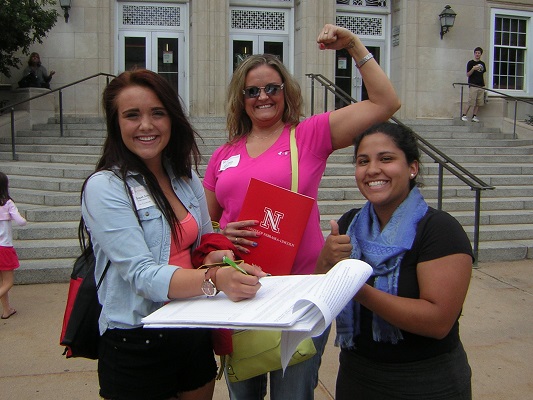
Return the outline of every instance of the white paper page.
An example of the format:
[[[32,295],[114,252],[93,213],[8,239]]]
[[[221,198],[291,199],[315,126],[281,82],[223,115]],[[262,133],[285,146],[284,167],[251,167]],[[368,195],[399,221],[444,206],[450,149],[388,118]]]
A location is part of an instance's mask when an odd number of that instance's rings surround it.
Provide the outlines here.
[[[293,313],[293,306],[298,299],[302,298],[309,289],[321,279],[321,275],[293,275],[262,278],[261,282],[262,286],[255,298],[236,302],[231,301],[222,293],[212,298],[203,297],[181,300],[174,300],[141,320],[145,324],[156,324],[160,326],[185,327],[201,326],[210,327],[241,327],[250,326],[263,329],[264,326],[283,328],[291,325],[307,311],[305,307]],[[308,304],[307,308],[312,305]]]
[[[298,345],[304,338],[318,336],[323,333],[326,328],[365,283],[372,273],[372,267],[360,260],[348,259],[339,262],[326,274],[320,284],[312,287],[303,298],[296,303],[295,309],[302,307],[307,309],[311,303],[315,306],[293,325],[291,330],[282,332],[281,341],[281,360],[284,371]]]

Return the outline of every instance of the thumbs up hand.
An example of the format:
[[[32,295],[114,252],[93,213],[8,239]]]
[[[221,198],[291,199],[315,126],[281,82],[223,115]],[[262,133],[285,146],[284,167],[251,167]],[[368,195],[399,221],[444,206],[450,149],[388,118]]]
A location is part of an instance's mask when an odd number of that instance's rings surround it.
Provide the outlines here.
[[[343,259],[349,258],[352,250],[352,247],[349,236],[339,234],[339,227],[336,221],[330,220],[331,232],[328,236],[325,244],[320,254],[316,264],[315,273],[326,273],[330,269],[338,262]]]

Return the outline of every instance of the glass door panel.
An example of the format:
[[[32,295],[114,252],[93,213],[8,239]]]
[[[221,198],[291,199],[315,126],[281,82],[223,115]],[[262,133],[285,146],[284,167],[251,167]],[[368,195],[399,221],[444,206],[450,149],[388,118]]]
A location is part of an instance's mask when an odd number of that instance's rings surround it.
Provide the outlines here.
[[[264,53],[273,54],[277,56],[288,68],[287,60],[286,60],[288,52],[288,41],[287,37],[278,36],[274,36],[258,35],[259,45],[259,53]]]
[[[264,53],[272,54],[278,56],[279,59],[283,62],[284,58],[283,43],[279,42],[275,42],[265,41],[264,44]]]
[[[179,42],[177,37],[161,37],[159,36],[153,39],[157,42],[156,53],[153,59],[157,61],[157,72],[165,78],[178,93],[180,88],[179,81],[179,70],[180,66],[179,59]]]
[[[355,63],[349,54],[345,49],[336,51],[335,80],[335,84],[357,101],[361,101],[369,99],[366,87],[358,68],[356,67]],[[382,46],[372,46],[366,45],[367,49],[371,52],[378,63],[380,62],[382,51]],[[347,104],[338,99],[335,99],[335,108],[337,109],[345,106]]]
[[[123,46],[120,47],[123,52],[123,56],[121,58],[121,66],[119,67],[121,71],[130,70],[134,68],[147,68],[147,51],[150,44],[145,35],[139,36],[133,36],[125,35],[123,38]]]
[[[235,71],[236,67],[246,58],[253,54],[265,54],[263,53],[273,54],[279,57],[281,61],[287,65],[286,60],[288,52],[288,38],[279,36],[255,35],[246,35],[234,34],[231,36],[232,44],[232,63],[231,70]]]
[[[257,44],[255,40],[251,39],[242,38],[233,40],[232,53],[232,71],[235,71],[238,65],[248,57],[253,54],[257,54]]]

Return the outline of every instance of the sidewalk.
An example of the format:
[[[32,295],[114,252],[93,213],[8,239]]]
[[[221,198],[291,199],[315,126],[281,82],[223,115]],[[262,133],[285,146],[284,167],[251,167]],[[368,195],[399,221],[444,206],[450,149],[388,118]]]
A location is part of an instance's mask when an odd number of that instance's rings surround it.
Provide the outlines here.
[[[461,333],[473,372],[473,398],[487,400],[514,399],[533,399],[533,376],[530,369],[533,358],[533,259],[513,262],[497,263],[482,263],[474,270],[468,295],[461,320]],[[98,387],[95,361],[76,359],[66,360],[61,354],[62,350],[58,343],[68,284],[16,285],[10,293],[11,300],[18,313],[7,320],[0,320],[0,397],[4,400],[23,400],[35,398],[42,400],[70,399],[75,400],[98,399]],[[333,399],[337,369],[338,349],[333,346],[334,335],[332,331],[320,371],[320,383],[315,392],[315,400]],[[228,399],[224,381],[218,381],[216,387],[214,400]]]

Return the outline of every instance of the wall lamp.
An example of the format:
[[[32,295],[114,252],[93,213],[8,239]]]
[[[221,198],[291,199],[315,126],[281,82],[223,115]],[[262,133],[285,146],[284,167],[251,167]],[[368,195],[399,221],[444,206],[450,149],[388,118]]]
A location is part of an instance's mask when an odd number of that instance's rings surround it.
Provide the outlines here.
[[[457,14],[453,11],[449,5],[446,5],[444,10],[443,10],[439,16],[441,28],[440,33],[441,41],[444,35],[444,34],[448,32],[450,28],[454,26],[455,18]]]
[[[68,23],[69,15],[69,11],[71,7],[71,0],[60,0],[60,6],[64,11],[65,24],[66,23]]]

